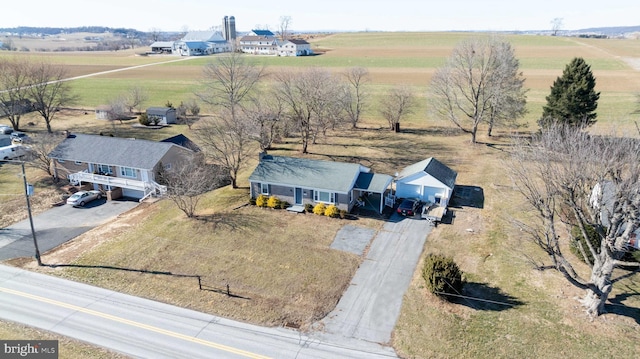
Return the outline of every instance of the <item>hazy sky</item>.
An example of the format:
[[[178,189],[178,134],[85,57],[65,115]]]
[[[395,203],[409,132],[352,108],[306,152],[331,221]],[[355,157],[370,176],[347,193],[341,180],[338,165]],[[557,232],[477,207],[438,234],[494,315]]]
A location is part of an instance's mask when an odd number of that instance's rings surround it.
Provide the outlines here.
[[[0,27],[30,26],[45,27],[72,27],[89,25],[134,28],[145,32],[154,27],[165,31],[182,30],[206,30],[220,25],[223,15],[235,16],[237,31],[247,31],[259,25],[265,25],[276,31],[280,16],[286,15],[292,18],[292,31],[322,30],[349,31],[435,31],[458,30],[540,30],[549,29],[552,18],[563,18],[563,29],[570,30],[591,27],[640,25],[640,0],[457,0],[319,0],[315,1],[295,0],[115,0],[104,1],[82,0],[17,0],[3,6]]]

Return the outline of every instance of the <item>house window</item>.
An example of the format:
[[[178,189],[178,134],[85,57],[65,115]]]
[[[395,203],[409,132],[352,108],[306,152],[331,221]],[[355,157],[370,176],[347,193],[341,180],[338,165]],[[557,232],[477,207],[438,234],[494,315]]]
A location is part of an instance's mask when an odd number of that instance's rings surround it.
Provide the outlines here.
[[[164,170],[170,170],[172,167],[171,163],[168,163],[164,165]]]
[[[263,183],[261,183],[261,194],[268,195],[270,194],[269,187],[270,187],[269,184]]]
[[[111,166],[100,164],[98,166],[97,164],[97,169],[98,173],[103,174],[112,174]]]
[[[82,162],[80,161],[75,161],[73,162],[77,165],[82,165]]]
[[[314,201],[318,202],[331,203],[335,203],[335,193],[319,191],[315,191],[313,192],[314,196]]]
[[[137,177],[136,173],[136,169],[132,168],[125,167],[121,167],[120,170],[120,172],[121,176],[133,178],[135,178]]]
[[[59,162],[57,163],[64,163],[65,161],[61,159],[56,160]]]

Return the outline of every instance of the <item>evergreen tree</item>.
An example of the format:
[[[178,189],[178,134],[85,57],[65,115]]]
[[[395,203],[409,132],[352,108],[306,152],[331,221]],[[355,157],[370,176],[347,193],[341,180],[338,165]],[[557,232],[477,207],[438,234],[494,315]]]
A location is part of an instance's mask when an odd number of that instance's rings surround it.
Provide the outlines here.
[[[590,126],[595,123],[597,114],[595,112],[600,94],[594,90],[596,82],[590,67],[582,58],[574,58],[565,68],[561,77],[558,77],[551,88],[551,94],[546,97],[547,103],[543,108],[543,113],[541,118],[538,122],[541,127],[547,127],[554,122],[559,122],[574,126]]]

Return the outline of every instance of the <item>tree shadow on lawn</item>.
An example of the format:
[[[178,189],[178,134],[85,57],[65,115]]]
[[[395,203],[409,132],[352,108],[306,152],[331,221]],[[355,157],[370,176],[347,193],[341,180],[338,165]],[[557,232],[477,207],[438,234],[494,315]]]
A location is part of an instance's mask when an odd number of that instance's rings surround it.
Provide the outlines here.
[[[454,295],[454,302],[477,310],[492,311],[502,311],[510,309],[514,307],[524,305],[524,302],[510,295],[503,292],[500,288],[492,287],[484,283],[466,282],[463,288],[462,295]]]
[[[636,323],[640,325],[640,308],[636,307],[632,307],[623,303],[623,302],[631,297],[640,296],[640,292],[634,289],[627,287],[625,293],[618,294],[613,297],[608,298],[608,303],[605,304],[605,312],[615,314],[628,317],[634,319]]]
[[[254,215],[237,212],[226,212],[224,213],[218,213],[206,215],[197,215],[195,219],[205,224],[212,226],[212,230],[221,229],[227,229],[232,231],[241,230],[251,230],[258,229],[265,223]],[[272,211],[272,209],[263,209],[266,211]]]
[[[250,300],[251,298],[242,296],[232,293],[229,286],[225,288],[218,288],[206,285],[202,283],[202,276],[195,274],[180,274],[167,271],[150,270],[111,266],[109,265],[91,265],[69,264],[49,264],[43,263],[43,265],[52,268],[73,268],[96,269],[102,269],[122,271],[129,272],[133,272],[145,274],[169,276],[179,278],[196,278],[200,290],[213,292],[226,295],[229,297]]]

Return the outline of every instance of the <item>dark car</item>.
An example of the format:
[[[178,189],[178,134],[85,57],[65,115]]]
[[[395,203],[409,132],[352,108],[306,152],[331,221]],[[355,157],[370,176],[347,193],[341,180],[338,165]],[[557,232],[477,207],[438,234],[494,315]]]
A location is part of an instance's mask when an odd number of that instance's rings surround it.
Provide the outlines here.
[[[397,212],[402,215],[407,216],[415,216],[419,211],[421,204],[419,200],[415,199],[404,199],[400,204],[397,209]]]

